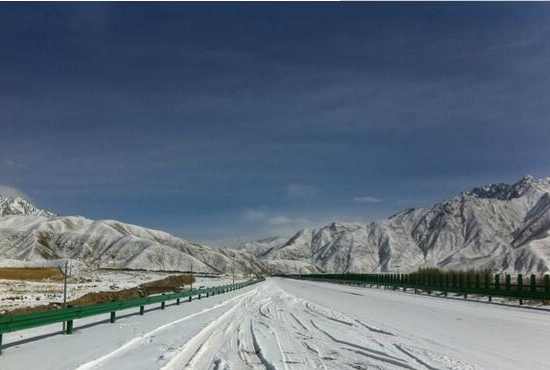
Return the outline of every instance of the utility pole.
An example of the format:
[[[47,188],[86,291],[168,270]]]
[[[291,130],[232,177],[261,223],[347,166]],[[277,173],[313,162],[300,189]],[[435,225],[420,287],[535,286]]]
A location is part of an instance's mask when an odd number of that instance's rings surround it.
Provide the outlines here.
[[[235,281],[234,268],[234,261],[232,258],[231,263],[232,279],[232,283],[234,286]]]
[[[69,262],[68,259],[65,263],[64,272],[64,276],[63,303],[63,308],[66,308],[67,296],[67,284],[68,266]],[[63,321],[63,331],[65,331],[66,327],[66,323],[67,322]]]
[[[193,262],[191,259],[191,279],[192,277],[191,282],[190,288],[191,290],[193,289],[192,284],[193,286],[193,277],[194,279],[193,272]]]

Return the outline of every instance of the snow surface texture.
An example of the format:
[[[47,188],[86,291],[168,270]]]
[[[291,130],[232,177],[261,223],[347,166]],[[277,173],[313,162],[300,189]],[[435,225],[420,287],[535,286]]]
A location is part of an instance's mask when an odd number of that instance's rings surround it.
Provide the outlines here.
[[[300,231],[285,243],[278,242],[272,245],[259,241],[257,249],[263,251],[256,256],[265,261],[299,261],[308,262],[329,273],[356,272],[387,272],[400,273],[414,271],[421,267],[437,267],[445,269],[479,269],[513,273],[550,273],[550,178],[538,179],[527,176],[514,184],[491,184],[462,194],[425,208],[406,210],[391,217],[368,224],[333,223],[318,229]]]
[[[28,369],[53,370],[76,369],[81,370],[104,369],[162,370],[247,369],[293,370],[298,369],[379,369],[450,370],[483,369],[488,370],[547,369],[547,350],[545,344],[550,338],[550,317],[547,312],[522,308],[417,295],[406,293],[322,283],[271,278],[263,283],[225,294],[148,312],[143,316],[136,315],[136,309],[119,313],[116,324],[108,324],[101,318],[88,318],[75,321],[76,334],[72,335],[47,335],[60,329],[58,324],[4,335],[5,351],[0,360],[3,369],[16,370]]]

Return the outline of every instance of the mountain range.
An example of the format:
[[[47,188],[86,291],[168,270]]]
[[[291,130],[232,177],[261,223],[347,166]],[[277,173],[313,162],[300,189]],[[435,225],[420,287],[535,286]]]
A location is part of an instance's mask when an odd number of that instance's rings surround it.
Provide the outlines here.
[[[438,267],[444,269],[474,269],[516,273],[550,273],[550,178],[540,179],[527,176],[513,184],[491,184],[473,189],[424,208],[408,209],[389,217],[366,224],[334,222],[320,228],[299,230],[292,238],[276,237],[246,243],[235,249],[206,246],[183,239],[164,232],[111,220],[92,220],[77,216],[59,216],[49,211],[36,208],[33,204],[19,197],[0,197],[0,266],[27,265],[51,265],[67,259],[92,267],[173,271],[192,271],[209,273],[248,272],[260,273],[357,272],[410,272],[422,267]]]
[[[208,273],[247,272],[265,273],[271,271],[266,263],[258,260],[247,253],[230,249],[205,246],[182,239],[161,231],[149,229],[112,220],[92,220],[82,217],[62,217],[45,210],[37,209],[33,204],[19,197],[0,197],[0,265],[7,266],[31,266],[54,265],[68,259],[93,267],[120,269],[135,269],[173,271],[191,271]]]
[[[471,190],[424,208],[408,209],[387,218],[366,224],[334,222],[321,228],[301,230],[286,242],[273,238],[243,245],[242,248],[255,254],[258,259],[281,265],[294,264],[298,261],[309,262],[325,272],[339,273],[346,272],[411,272],[423,267],[436,267],[444,269],[473,269],[517,273],[550,273],[550,178],[540,179],[526,176],[514,184],[491,184]]]

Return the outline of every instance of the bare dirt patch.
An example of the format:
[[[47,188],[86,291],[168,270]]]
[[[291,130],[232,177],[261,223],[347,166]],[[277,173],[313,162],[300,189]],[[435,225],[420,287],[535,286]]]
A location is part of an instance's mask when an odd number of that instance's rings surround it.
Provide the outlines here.
[[[18,280],[33,281],[42,281],[46,280],[57,281],[62,281],[64,277],[63,273],[57,268],[0,268],[0,279]]]

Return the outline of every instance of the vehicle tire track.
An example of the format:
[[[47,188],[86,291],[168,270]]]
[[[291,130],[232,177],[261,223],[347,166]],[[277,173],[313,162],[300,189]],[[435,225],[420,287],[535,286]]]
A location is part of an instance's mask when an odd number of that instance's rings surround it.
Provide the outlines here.
[[[252,341],[256,355],[260,361],[264,366],[266,370],[277,370],[265,357],[259,344],[255,333],[253,327],[252,321],[250,321],[250,330]]]
[[[361,321],[356,319],[355,321],[362,326],[368,329],[369,331],[381,334],[383,334],[391,336],[396,336],[393,333],[376,328],[365,323]]]
[[[90,370],[95,368],[113,358],[121,354],[134,349],[141,344],[155,337],[155,335],[176,325],[218,309],[228,305],[243,298],[243,295],[232,298],[208,308],[204,309],[197,313],[191,314],[179,319],[160,326],[146,333],[132,339],[115,350],[108,353],[96,359],[87,362],[78,366],[75,370]],[[243,294],[246,295],[250,294],[254,291]]]
[[[394,356],[381,351],[376,350],[362,346],[346,341],[338,339],[326,331],[322,329],[311,319],[311,324],[317,329],[324,334],[333,341],[340,344],[351,347],[356,349],[350,349],[344,348],[342,349],[350,350],[355,352],[366,356],[370,356],[381,361],[385,361],[395,365],[399,364],[401,366],[407,368],[411,368],[405,363],[403,363],[403,359]]]
[[[418,357],[414,355],[408,351],[404,349],[401,345],[398,344],[394,344],[394,347],[406,355],[410,357],[420,364],[425,367],[429,370],[440,370],[440,369],[433,367],[422,360]]]
[[[245,300],[256,294],[257,288],[241,296],[235,297],[239,299],[237,304],[236,304],[229,310],[209,324],[187,342],[175,356],[166,365],[162,367],[162,370],[180,370],[187,367],[191,363],[191,359],[197,358],[197,355],[204,344],[206,342],[210,340],[211,334],[221,324],[233,317],[238,309],[242,306]]]

